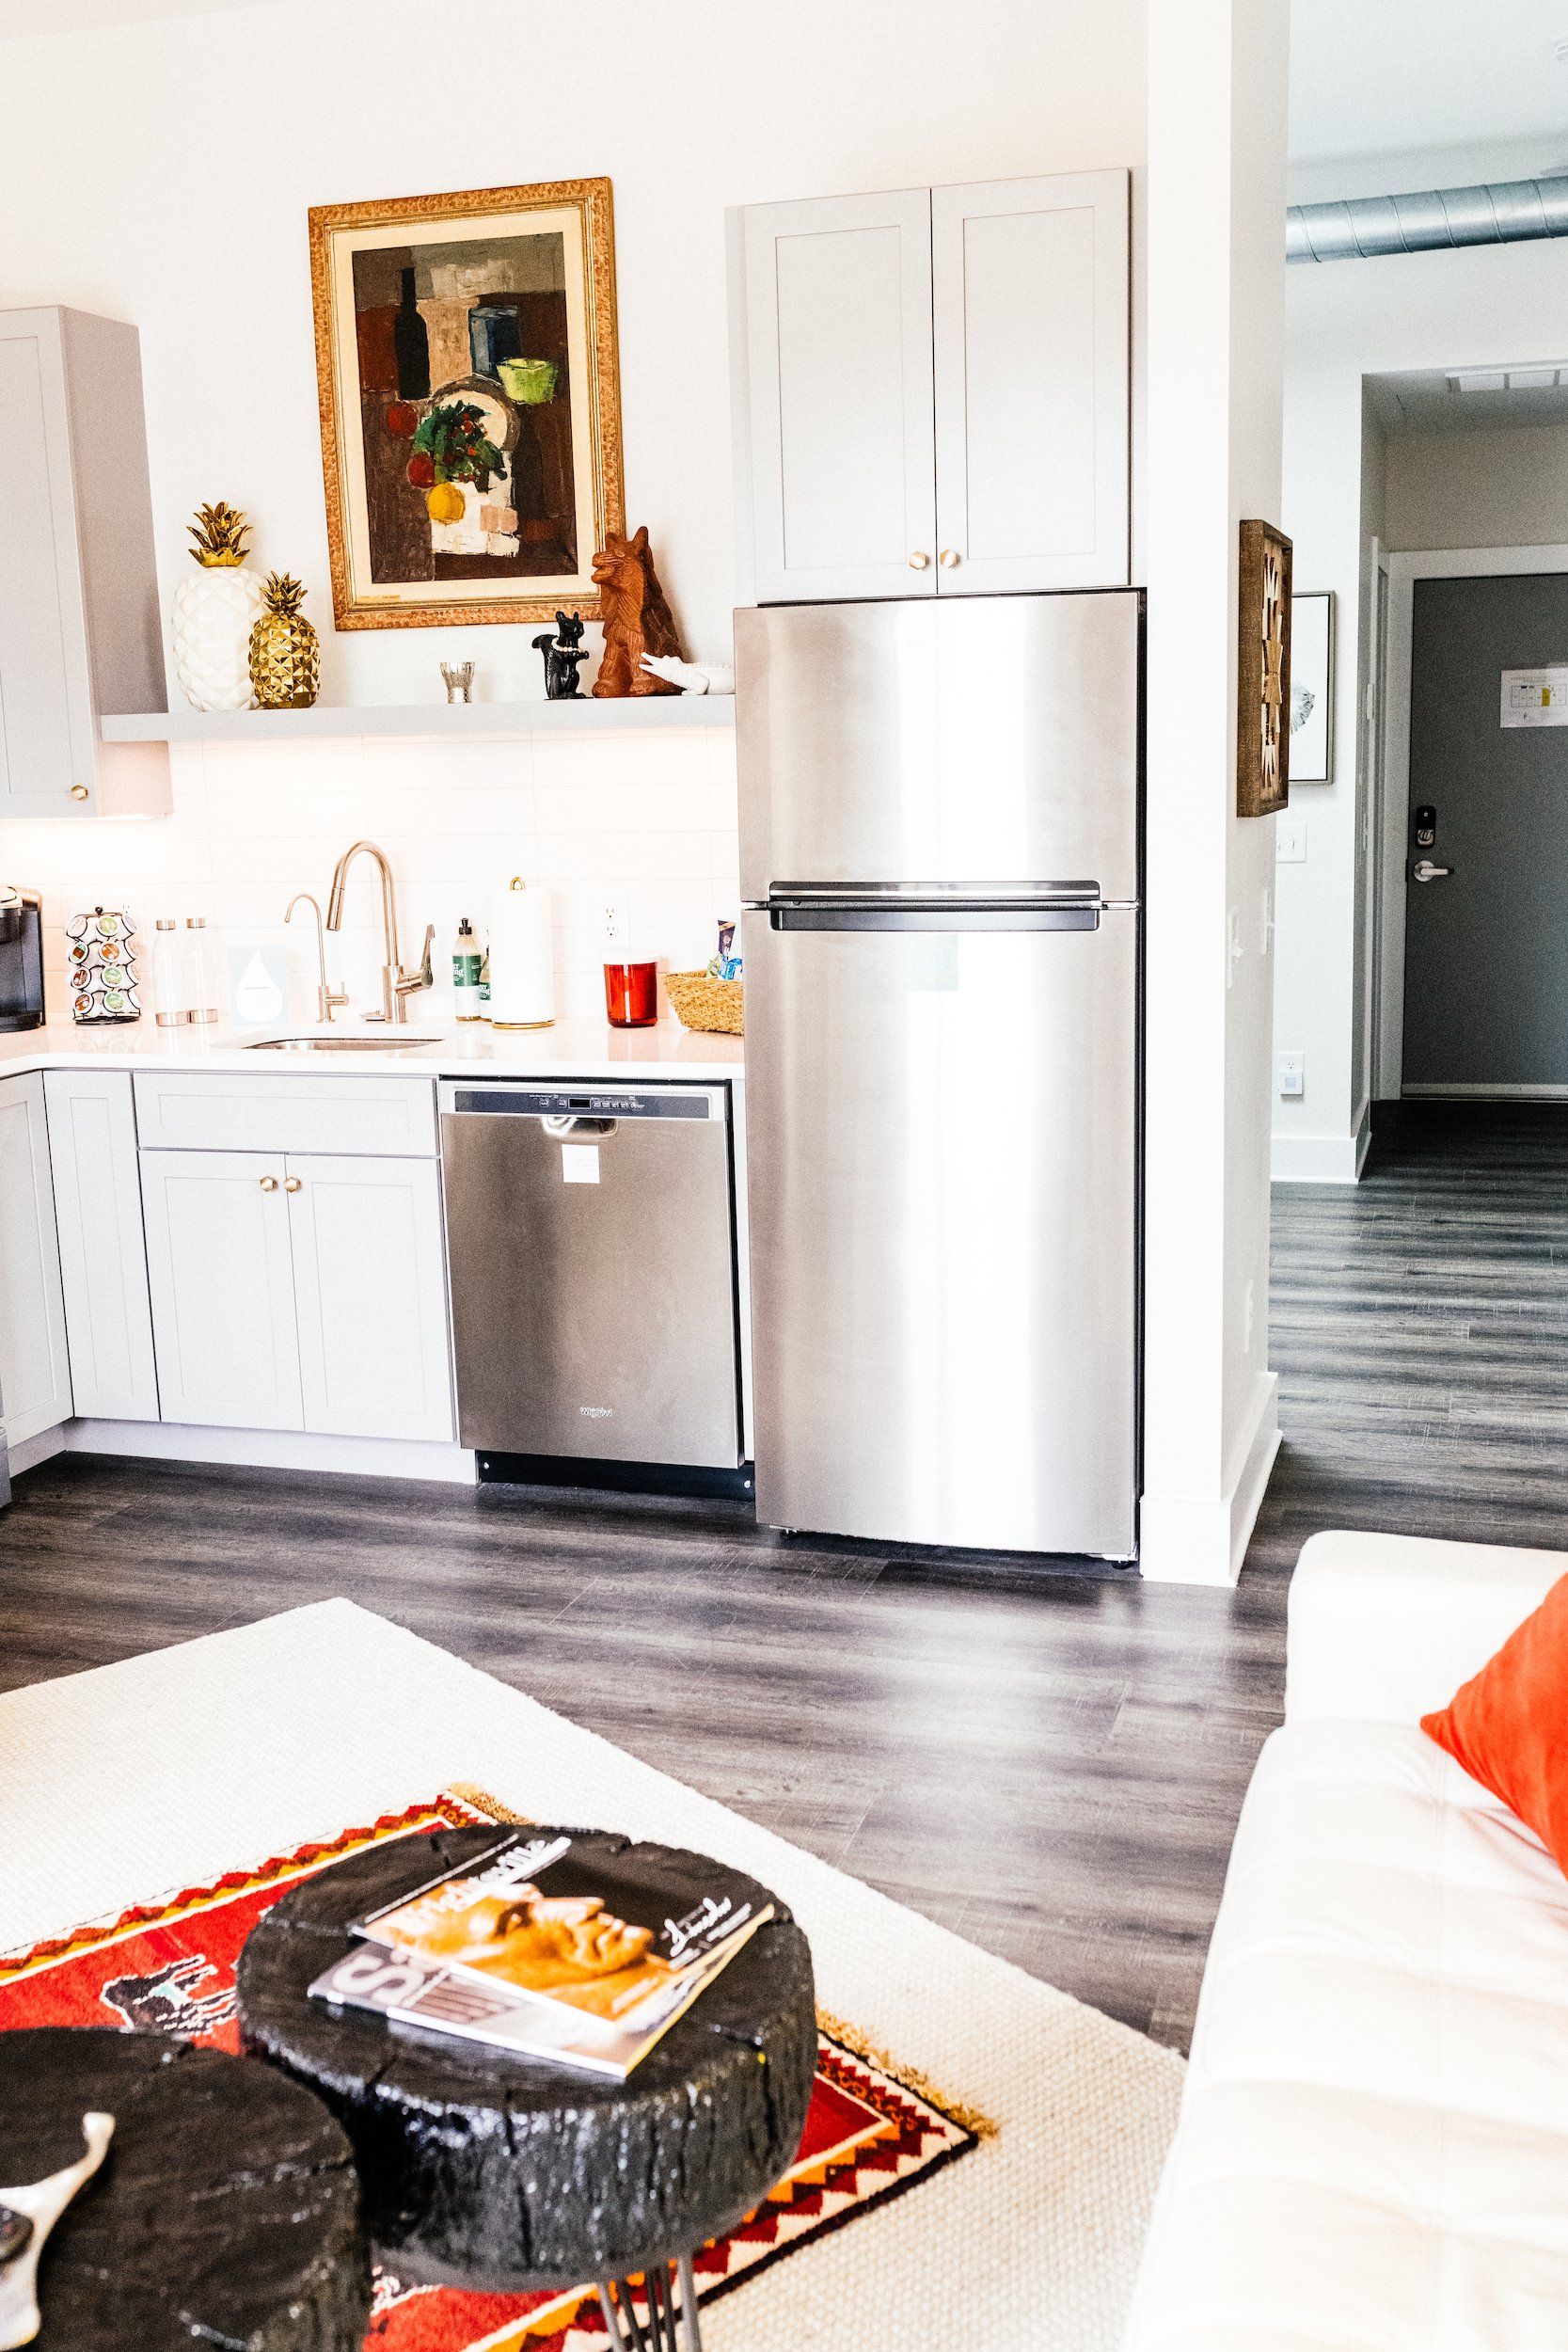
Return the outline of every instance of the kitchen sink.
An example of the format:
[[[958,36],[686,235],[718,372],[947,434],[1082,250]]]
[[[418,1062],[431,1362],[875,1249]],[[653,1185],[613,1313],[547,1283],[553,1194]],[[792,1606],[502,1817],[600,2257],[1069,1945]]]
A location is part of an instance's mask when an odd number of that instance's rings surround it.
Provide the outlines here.
[[[440,1039],[394,1030],[382,1036],[346,1035],[340,1036],[306,1035],[256,1040],[242,1050],[265,1050],[293,1053],[388,1051],[423,1047],[438,1043]]]

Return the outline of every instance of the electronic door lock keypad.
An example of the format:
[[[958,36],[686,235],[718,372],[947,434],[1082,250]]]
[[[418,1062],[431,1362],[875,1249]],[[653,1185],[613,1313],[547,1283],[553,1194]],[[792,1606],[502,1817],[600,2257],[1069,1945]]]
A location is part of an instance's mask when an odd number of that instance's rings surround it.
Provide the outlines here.
[[[1417,807],[1412,814],[1414,846],[1419,850],[1430,850],[1435,846],[1437,818],[1437,812],[1435,806],[1424,804]]]

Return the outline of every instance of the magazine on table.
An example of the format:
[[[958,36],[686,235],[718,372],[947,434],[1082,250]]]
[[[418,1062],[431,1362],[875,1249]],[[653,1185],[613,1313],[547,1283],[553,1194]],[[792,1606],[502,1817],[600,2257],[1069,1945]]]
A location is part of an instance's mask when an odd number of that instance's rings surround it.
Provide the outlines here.
[[[433,1876],[424,1885],[351,1924],[363,1945],[311,1983],[311,1994],[322,2000],[374,2009],[397,2022],[479,2040],[624,2078],[773,1912],[753,1904],[745,1882],[721,1865],[640,1847],[609,1856],[565,1835],[546,1838],[527,1831],[508,1831],[483,1854]]]

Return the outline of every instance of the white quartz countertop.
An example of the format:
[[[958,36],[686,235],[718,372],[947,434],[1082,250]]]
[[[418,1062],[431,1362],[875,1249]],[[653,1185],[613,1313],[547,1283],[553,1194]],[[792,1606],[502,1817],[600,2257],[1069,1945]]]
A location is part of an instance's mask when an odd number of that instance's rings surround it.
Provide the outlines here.
[[[204,1031],[159,1029],[150,1014],[135,1025],[86,1026],[66,1023],[26,1032],[0,1033],[0,1078],[64,1066],[216,1072],[313,1071],[332,1075],[408,1073],[527,1077],[578,1075],[583,1078],[739,1080],[743,1074],[743,1041],[737,1037],[692,1032],[669,1020],[641,1030],[620,1030],[588,1019],[565,1019],[541,1030],[495,1030],[486,1022],[444,1025],[409,1019],[405,1042],[353,1050],[348,1040],[393,1037],[401,1033],[345,1022],[323,1031],[307,1023],[258,1030],[214,1027]],[[256,1050],[268,1038],[327,1036],[345,1041],[342,1049],[317,1053]]]

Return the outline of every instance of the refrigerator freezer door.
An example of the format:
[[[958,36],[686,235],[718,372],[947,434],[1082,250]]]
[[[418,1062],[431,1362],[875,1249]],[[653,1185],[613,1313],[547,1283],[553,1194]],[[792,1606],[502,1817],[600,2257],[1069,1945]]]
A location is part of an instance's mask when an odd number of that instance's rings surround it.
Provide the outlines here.
[[[736,612],[742,898],[755,903],[793,885],[949,885],[981,898],[1021,882],[1096,882],[1106,900],[1137,899],[1142,601],[1134,592],[747,609]]]
[[[765,911],[744,916],[758,1517],[774,1525],[896,1541],[1130,1557],[1135,1551],[1137,1242],[1137,915],[1115,910],[1092,929],[993,932],[776,930]]]

